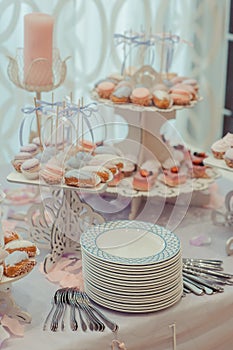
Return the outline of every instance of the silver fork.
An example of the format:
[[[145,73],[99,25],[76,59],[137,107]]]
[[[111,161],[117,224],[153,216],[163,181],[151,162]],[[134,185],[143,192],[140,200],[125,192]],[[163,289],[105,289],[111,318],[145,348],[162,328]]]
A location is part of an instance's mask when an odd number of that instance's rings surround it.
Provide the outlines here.
[[[80,295],[82,299],[83,303],[84,303],[99,316],[110,330],[114,332],[118,330],[118,328],[119,328],[117,324],[109,319],[97,308],[92,305],[88,296],[86,293],[87,292],[80,292]]]
[[[75,312],[76,304],[73,294],[73,289],[70,288],[67,292],[67,300],[70,306],[70,326],[72,331],[76,331],[78,328],[78,324],[76,318]]]
[[[81,293],[82,292],[77,291],[76,295],[77,297],[77,301],[79,304],[81,309],[85,312],[87,317],[89,318],[90,322],[92,322],[95,331],[104,331],[105,327],[104,323],[100,321],[92,311],[91,309],[83,299]]]
[[[57,331],[59,324],[59,322],[62,316],[64,308],[64,304],[63,297],[64,289],[60,289],[56,291],[54,298],[56,306],[56,308],[53,315],[50,327],[51,330],[55,332],[56,331]]]

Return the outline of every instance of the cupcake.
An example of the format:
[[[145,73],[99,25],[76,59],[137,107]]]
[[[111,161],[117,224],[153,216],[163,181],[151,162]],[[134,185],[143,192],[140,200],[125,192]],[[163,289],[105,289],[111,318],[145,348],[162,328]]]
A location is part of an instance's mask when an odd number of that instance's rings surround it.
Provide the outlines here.
[[[229,148],[226,152],[224,156],[224,158],[226,165],[230,167],[231,168],[233,168],[233,148]]]

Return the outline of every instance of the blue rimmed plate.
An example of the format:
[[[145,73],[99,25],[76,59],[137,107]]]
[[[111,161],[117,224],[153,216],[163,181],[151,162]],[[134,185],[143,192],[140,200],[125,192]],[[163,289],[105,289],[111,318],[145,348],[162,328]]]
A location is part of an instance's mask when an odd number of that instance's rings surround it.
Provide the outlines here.
[[[89,254],[101,260],[116,264],[129,265],[129,266],[140,265],[148,265],[155,264],[167,261],[176,255],[181,249],[179,238],[172,232],[160,226],[150,223],[141,221],[119,220],[117,221],[110,221],[99,225],[91,226],[82,235],[80,241],[82,249]]]

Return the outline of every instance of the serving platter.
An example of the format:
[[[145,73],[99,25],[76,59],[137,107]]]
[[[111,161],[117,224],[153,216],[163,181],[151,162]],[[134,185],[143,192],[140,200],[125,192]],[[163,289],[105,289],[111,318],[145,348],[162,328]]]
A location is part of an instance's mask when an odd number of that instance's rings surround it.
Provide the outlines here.
[[[154,106],[142,106],[131,103],[113,103],[110,99],[106,99],[100,98],[95,88],[90,93],[91,98],[101,104],[111,107],[118,108],[131,111],[142,112],[157,112],[164,113],[164,114],[166,118],[166,113],[172,112],[184,109],[185,108],[192,108],[199,102],[203,100],[203,97],[200,97],[196,100],[190,101],[192,102],[188,105],[183,106],[174,105],[173,104],[171,108],[164,109],[160,109]]]
[[[228,171],[233,172],[233,168],[230,167],[226,165],[225,161],[223,160],[225,159],[217,159],[212,156],[208,156],[208,157],[204,159],[204,164],[209,166],[218,168],[224,170]]]

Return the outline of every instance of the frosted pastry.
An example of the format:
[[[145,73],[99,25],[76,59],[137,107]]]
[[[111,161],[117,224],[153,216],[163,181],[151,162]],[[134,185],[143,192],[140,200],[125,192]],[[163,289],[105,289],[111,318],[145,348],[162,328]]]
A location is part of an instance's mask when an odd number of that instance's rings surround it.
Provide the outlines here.
[[[9,254],[6,250],[1,247],[0,248],[0,264],[2,264],[4,260]]]
[[[72,157],[68,160],[67,160],[66,164],[66,168],[71,169],[78,169],[88,164],[93,158],[93,157],[89,152],[85,152],[79,151],[81,152],[76,153],[76,155]]]
[[[170,96],[167,91],[159,90],[154,90],[152,94],[152,99],[155,106],[161,109],[166,109],[172,106],[172,100]]]
[[[31,271],[37,262],[30,260],[28,254],[24,251],[14,251],[13,253],[9,254],[6,258],[4,262],[4,274],[8,277],[16,277],[22,275]]]
[[[97,89],[98,94],[100,98],[109,99],[111,95],[115,88],[115,84],[111,82],[107,81],[106,81],[99,83],[96,89]]]
[[[183,92],[182,94],[180,90],[179,93],[176,91],[172,93],[170,95],[173,101],[173,104],[176,105],[182,106],[189,105],[191,100],[190,95],[191,94],[187,94]]]
[[[20,239],[21,238],[17,232],[13,231],[5,231],[4,234],[4,241],[5,245],[11,241]]]
[[[110,98],[113,103],[126,103],[130,102],[130,97],[132,90],[130,87],[126,86],[121,86],[117,88],[112,92]]]
[[[229,147],[229,143],[222,139],[221,139],[219,140],[218,140],[212,144],[211,149],[213,156],[218,159],[223,159],[224,156],[226,151],[227,151]]]
[[[28,255],[30,257],[35,257],[35,256],[37,252],[37,248],[35,244],[33,242],[26,240],[18,239],[20,240],[15,240],[11,241],[5,245],[5,250],[10,253],[14,252],[15,251],[25,251]]]
[[[233,147],[233,133],[228,132],[222,139],[230,146],[228,147]]]
[[[111,171],[105,167],[101,166],[89,165],[82,167],[81,171],[85,171],[92,172],[96,174],[100,177],[102,183],[105,183],[113,179],[113,175]]]
[[[26,178],[30,180],[34,180],[39,178],[40,162],[38,159],[34,158],[27,160],[21,165],[21,171],[22,173],[25,177]]]
[[[65,182],[65,184],[69,186],[82,187],[94,187],[100,183],[101,181],[100,177],[94,173],[89,171],[82,171],[81,169],[79,170],[74,169],[74,170],[67,171],[64,176]]]
[[[226,165],[230,167],[231,168],[233,168],[233,148],[229,148],[226,152],[224,156],[224,158]]]
[[[132,93],[130,97],[132,103],[144,106],[148,106],[151,105],[152,101],[152,97],[149,90],[147,88],[143,87],[138,87],[134,89],[133,89]]]
[[[185,84],[181,83],[182,84],[178,84],[174,86],[169,90],[174,93],[178,90],[186,90],[191,96],[191,100],[196,100],[197,98],[197,93],[195,89],[190,85]]]

